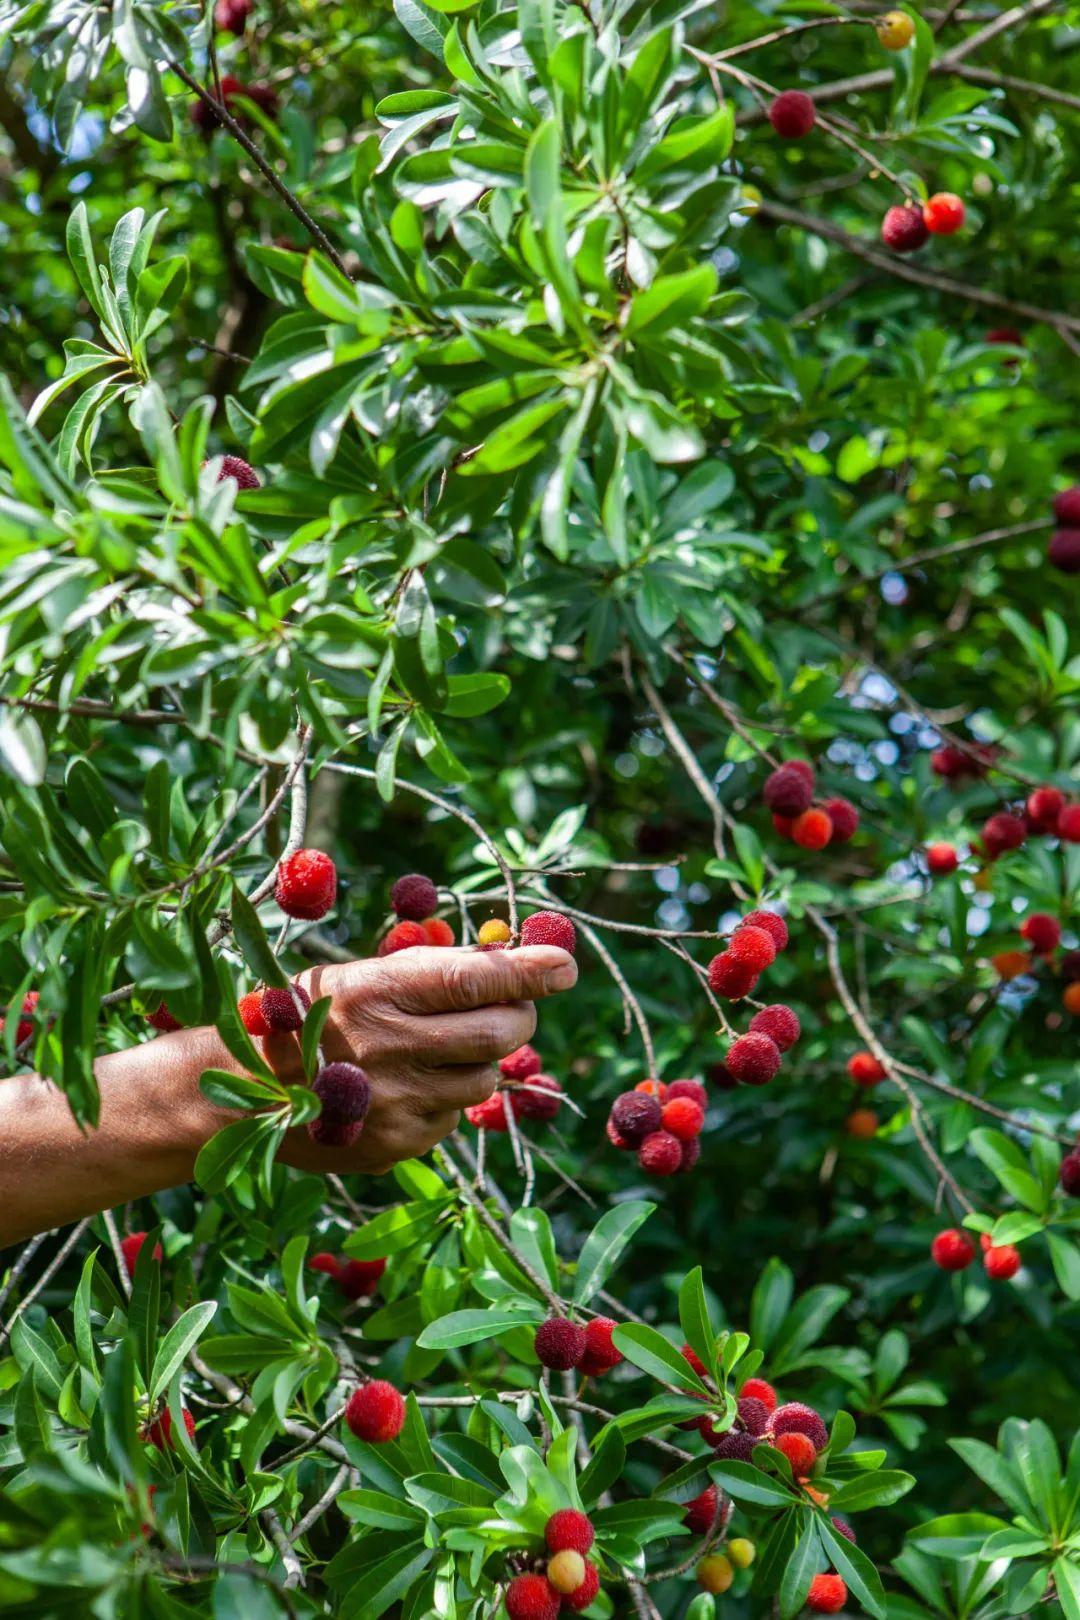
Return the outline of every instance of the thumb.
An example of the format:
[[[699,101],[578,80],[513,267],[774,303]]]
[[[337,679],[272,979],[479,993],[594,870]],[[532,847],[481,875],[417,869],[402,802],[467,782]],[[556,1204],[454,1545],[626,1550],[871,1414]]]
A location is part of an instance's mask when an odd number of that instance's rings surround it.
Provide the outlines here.
[[[554,946],[534,946],[503,952],[485,952],[463,949],[416,947],[384,959],[383,966],[390,978],[389,990],[400,1010],[419,1014],[471,1010],[495,1004],[539,999],[571,988],[577,981],[577,966],[568,952]]]

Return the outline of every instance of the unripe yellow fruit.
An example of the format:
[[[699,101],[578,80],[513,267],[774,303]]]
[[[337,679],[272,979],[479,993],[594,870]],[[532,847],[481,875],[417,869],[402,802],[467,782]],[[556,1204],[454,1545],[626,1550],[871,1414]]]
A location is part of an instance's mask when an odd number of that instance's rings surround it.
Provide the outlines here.
[[[734,1578],[734,1571],[728,1558],[720,1554],[707,1556],[698,1564],[696,1572],[698,1582],[708,1593],[719,1594],[726,1592],[731,1585]]]
[[[746,1569],[753,1563],[756,1553],[756,1549],[753,1542],[745,1538],[734,1538],[727,1543],[728,1556],[733,1565],[739,1569]]]
[[[511,939],[511,931],[507,923],[503,919],[493,918],[482,924],[478,932],[479,943],[484,944],[503,943]]]
[[[743,185],[738,203],[735,210],[738,214],[749,217],[756,215],[763,201],[763,195],[758,187],[748,183]]]
[[[879,41],[884,48],[891,51],[898,51],[909,45],[915,34],[915,23],[907,13],[900,11],[891,11],[883,16],[875,25]]]
[[[587,1572],[584,1558],[577,1551],[566,1549],[555,1554],[550,1560],[547,1566],[547,1579],[559,1594],[568,1595],[574,1593],[585,1582]]]

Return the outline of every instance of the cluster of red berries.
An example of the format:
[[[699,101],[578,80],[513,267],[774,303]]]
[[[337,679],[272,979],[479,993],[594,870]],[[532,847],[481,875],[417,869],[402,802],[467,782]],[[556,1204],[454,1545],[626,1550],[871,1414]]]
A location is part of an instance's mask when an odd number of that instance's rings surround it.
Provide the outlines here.
[[[171,1411],[166,1406],[158,1416],[146,1424],[141,1432],[141,1437],[145,1443],[153,1445],[162,1451],[174,1450],[173,1423]],[[193,1414],[187,1408],[182,1408],[181,1413],[188,1440],[195,1444],[196,1423]]]
[[[813,1408],[797,1401],[779,1405],[775,1389],[763,1378],[749,1378],[742,1385],[737,1401],[737,1413],[732,1427],[720,1432],[711,1416],[692,1419],[682,1426],[696,1429],[722,1459],[749,1462],[756,1445],[767,1443],[786,1456],[796,1477],[802,1479],[808,1477],[820,1453],[828,1443],[828,1431],[824,1421]],[[689,1345],[683,1344],[682,1356],[700,1377],[707,1377],[707,1369]]]
[[[547,1369],[561,1371],[578,1370],[583,1377],[596,1377],[611,1370],[625,1358],[613,1344],[612,1335],[617,1324],[611,1318],[595,1317],[584,1326],[565,1317],[553,1316],[548,1318],[535,1330],[534,1347],[538,1360]]]
[[[392,1384],[384,1380],[372,1380],[360,1386],[350,1397],[344,1409],[345,1424],[357,1439],[370,1444],[385,1444],[396,1439],[404,1426],[406,1415],[406,1405],[403,1396]]]
[[[499,1063],[500,1074],[507,1084],[501,1086],[486,1100],[465,1110],[466,1119],[477,1127],[498,1132],[509,1131],[510,1119],[549,1122],[558,1114],[563,1099],[563,1090],[558,1080],[542,1072],[542,1061],[536,1050],[527,1043],[505,1057]]]
[[[245,84],[232,75],[222,75],[220,81],[220,100],[228,113],[233,114],[232,103],[236,97],[243,97],[255,104],[270,118],[275,117],[278,105],[277,93],[272,86],[263,84]],[[208,138],[219,125],[221,120],[214,106],[200,97],[191,107],[191,121],[202,135]]]
[[[755,909],[742,920],[732,936],[726,949],[708,964],[708,983],[715,994],[734,1001],[752,992],[761,973],[788,944],[789,936],[785,920],[775,913]],[[728,1049],[722,1067],[727,1080],[737,1084],[762,1085],[772,1080],[780,1067],[783,1054],[797,1042],[802,1032],[797,1014],[784,1003],[760,1007],[750,1021],[747,1033],[737,1038]]]
[[[764,784],[763,797],[772,817],[774,828],[784,837],[808,850],[819,850],[832,843],[846,843],[854,836],[859,824],[859,811],[845,798],[833,797],[821,805],[814,806],[815,773],[813,766],[806,760],[792,760],[784,763],[771,773]]]
[[[1068,574],[1080,573],[1080,484],[1058,493],[1053,502],[1054,516],[1058,524],[1050,540],[1047,555],[1051,565]]]
[[[705,1122],[707,1097],[704,1086],[696,1080],[683,1079],[667,1084],[650,1078],[617,1097],[612,1105],[606,1128],[607,1139],[621,1151],[636,1151],[640,1168],[650,1175],[663,1177],[691,1170],[700,1156],[699,1138]]]
[[[1059,1173],[1059,1182],[1062,1189],[1067,1195],[1074,1197],[1080,1196],[1080,1144],[1063,1157]]]
[[[312,1255],[308,1262],[309,1269],[328,1276],[333,1280],[341,1294],[350,1301],[366,1299],[373,1295],[386,1268],[387,1262],[383,1257],[365,1260],[343,1259],[329,1252],[321,1251]]]
[[[361,1134],[371,1102],[370,1079],[358,1065],[345,1061],[322,1063],[311,1086],[322,1106],[320,1115],[307,1125],[309,1138],[317,1145],[330,1148],[351,1146]],[[301,1029],[311,1005],[310,995],[302,985],[295,980],[287,987],[269,987],[247,993],[237,1004],[241,1019],[249,1035],[258,1038],[296,1032]]]
[[[1003,750],[996,744],[973,744],[962,745],[946,744],[933,751],[930,757],[930,765],[933,772],[949,782],[959,782],[968,777],[981,780],[994,765]]]
[[[962,1229],[950,1228],[937,1234],[931,1243],[931,1256],[936,1266],[947,1272],[958,1272],[966,1269],[975,1259],[976,1249],[971,1237]],[[987,1234],[980,1234],[985,1272],[991,1280],[1009,1280],[1020,1270],[1022,1262],[1019,1250],[1012,1244],[993,1245]]]
[[[505,1604],[509,1620],[556,1620],[562,1610],[581,1612],[594,1603],[600,1588],[599,1570],[587,1557],[595,1538],[594,1527],[586,1514],[574,1508],[563,1508],[553,1514],[546,1523],[544,1536],[547,1554],[544,1570],[517,1574],[505,1591]]]
[[[952,235],[962,227],[965,217],[965,207],[961,198],[948,191],[932,195],[921,207],[911,202],[890,207],[883,218],[881,229],[881,238],[885,246],[895,253],[907,253],[922,247],[930,235]]]

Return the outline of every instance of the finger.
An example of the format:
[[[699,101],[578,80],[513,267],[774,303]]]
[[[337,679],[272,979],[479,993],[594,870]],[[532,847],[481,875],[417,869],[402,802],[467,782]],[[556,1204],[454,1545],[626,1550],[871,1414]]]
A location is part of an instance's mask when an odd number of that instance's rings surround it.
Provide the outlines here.
[[[571,988],[577,980],[577,968],[570,954],[554,946],[534,946],[511,951],[488,953],[464,949],[414,947],[383,960],[387,988],[400,1010],[415,1013],[466,1011],[505,1002],[533,1001]]]
[[[416,1104],[420,1116],[427,1124],[441,1114],[451,1110],[458,1111],[484,1103],[494,1092],[499,1078],[491,1064],[462,1064],[437,1070],[430,1078],[421,1095],[419,1087],[416,1096]]]
[[[536,1011],[531,1002],[481,1007],[478,1011],[429,1015],[412,1027],[417,1047],[426,1068],[436,1068],[450,1064],[475,1064],[495,1062],[529,1041],[536,1030]]]

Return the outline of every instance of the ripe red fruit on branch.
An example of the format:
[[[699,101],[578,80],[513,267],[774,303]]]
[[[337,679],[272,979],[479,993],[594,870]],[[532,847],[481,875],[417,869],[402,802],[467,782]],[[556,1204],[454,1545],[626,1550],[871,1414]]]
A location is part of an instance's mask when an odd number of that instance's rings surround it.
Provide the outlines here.
[[[567,1318],[554,1316],[549,1318],[536,1329],[534,1347],[538,1358],[542,1365],[552,1370],[567,1371],[577,1367],[584,1356],[587,1344],[585,1328]]]
[[[746,1431],[756,1437],[764,1434],[769,1426],[771,1415],[769,1408],[761,1401],[752,1396],[743,1396],[738,1397],[737,1404],[738,1420]]]
[[[704,1112],[700,1105],[691,1098],[680,1097],[671,1099],[663,1106],[661,1123],[663,1130],[669,1132],[682,1142],[690,1141],[700,1135],[704,1122]]]
[[[436,886],[430,878],[421,874],[414,873],[401,876],[392,886],[390,896],[391,908],[399,919],[421,922],[432,915],[438,905],[438,892]]]
[[[554,1119],[560,1111],[563,1094],[561,1085],[555,1077],[539,1074],[531,1077],[522,1087],[511,1094],[511,1103],[516,1117],[542,1122]]]
[[[271,1032],[285,1033],[299,1030],[312,1003],[306,989],[297,983],[293,983],[289,988],[271,987],[263,990],[261,1005],[263,1017]]]
[[[244,32],[248,18],[253,10],[252,0],[217,0],[214,9],[215,27],[224,32],[229,32],[239,36]]]
[[[1033,791],[1026,803],[1026,810],[1029,820],[1037,827],[1051,832],[1056,829],[1059,816],[1065,805],[1065,795],[1054,786],[1044,786]]]
[[[162,1001],[155,1011],[146,1015],[147,1022],[155,1029],[161,1032],[174,1032],[184,1028],[183,1024],[171,1013],[166,1002]],[[24,1028],[24,1024],[20,1022],[17,1032],[17,1042],[23,1038],[19,1032]],[[25,1033],[29,1034],[33,1026],[27,1022]]]
[[[263,992],[255,990],[245,994],[238,1003],[238,1012],[248,1034],[254,1037],[264,1037],[270,1033],[270,1027],[265,1018],[262,1007]]]
[[[379,944],[377,954],[382,957],[407,949],[428,944],[428,937],[424,927],[421,923],[413,921],[403,921],[397,923],[390,928]]]
[[[817,1458],[817,1451],[811,1440],[804,1434],[798,1431],[791,1431],[778,1436],[774,1442],[774,1447],[786,1456],[796,1477],[806,1476],[811,1471]]]
[[[39,1003],[39,991],[30,991],[24,997],[21,1009],[21,1016],[17,1024],[15,1043],[17,1047],[29,1038],[33,1031],[33,1022],[27,1015],[32,1013]],[[168,1026],[154,1025],[159,1028],[165,1027],[174,1028],[183,1027],[174,1021]],[[5,1029],[6,1019],[0,1017],[0,1033]],[[148,1017],[148,1021],[153,1023],[153,1017]]]
[[[1064,1157],[1060,1166],[1059,1179],[1062,1190],[1069,1196],[1080,1196],[1080,1148],[1076,1148]]]
[[[642,1142],[638,1150],[638,1161],[641,1168],[651,1175],[666,1176],[676,1173],[682,1167],[683,1157],[682,1144],[677,1137],[662,1129],[647,1136]]]
[[[558,947],[573,955],[576,948],[576,930],[572,921],[563,915],[549,911],[542,911],[533,914],[524,920],[521,929],[521,942],[523,946],[549,945]]]
[[[502,1075],[510,1080],[521,1081],[527,1080],[532,1076],[540,1073],[542,1066],[541,1057],[531,1045],[526,1044],[516,1049],[501,1060],[498,1066]]]
[[[691,1079],[682,1079],[672,1082],[668,1087],[666,1100],[671,1101],[681,1097],[687,1098],[696,1103],[704,1112],[707,1107],[707,1094],[704,1086],[698,1081]]]
[[[716,1520],[719,1502],[717,1487],[710,1484],[701,1494],[687,1503],[683,1521],[693,1534],[701,1536],[708,1534]]]
[[[791,762],[782,765],[771,773],[764,784],[763,797],[767,808],[775,814],[794,819],[810,807],[813,795],[813,771],[799,767],[802,762]]]
[[[342,1265],[337,1256],[325,1251],[321,1251],[312,1255],[307,1263],[310,1270],[337,1279],[342,1271]]]
[[[742,1430],[732,1429],[721,1435],[715,1446],[716,1456],[722,1460],[736,1460],[749,1462],[752,1457],[754,1446],[762,1442]]]
[[[708,965],[707,976],[710,987],[717,996],[732,1000],[740,999],[751,991],[756,983],[758,975],[753,966],[744,959],[740,960],[729,951],[724,951],[712,959]]]
[[[776,1392],[772,1385],[762,1378],[752,1377],[744,1382],[739,1394],[744,1397],[753,1398],[762,1402],[770,1413],[776,1410],[777,1404],[777,1397]]]
[[[897,205],[888,209],[884,217],[881,228],[881,238],[886,247],[897,253],[905,253],[917,250],[927,241],[929,232],[921,210],[913,205]]]
[[[406,1415],[406,1405],[403,1396],[392,1384],[384,1380],[374,1380],[359,1387],[350,1397],[345,1408],[345,1421],[352,1434],[359,1440],[374,1444],[382,1444],[395,1440],[404,1426]]]
[[[1063,527],[1080,529],[1080,485],[1076,485],[1056,494],[1053,503],[1054,516]]]
[[[309,1137],[315,1144],[326,1147],[341,1147],[350,1145],[360,1136],[371,1099],[371,1086],[367,1076],[359,1066],[345,1061],[336,1061],[322,1066],[317,1073],[311,1089],[321,1101],[322,1110],[318,1118],[310,1121],[307,1128]]]
[[[859,1108],[852,1111],[848,1116],[845,1122],[845,1129],[848,1135],[857,1140],[871,1140],[877,1133],[880,1123],[877,1115],[870,1109]]]
[[[959,864],[959,856],[953,845],[943,842],[938,842],[928,846],[926,850],[926,858],[928,870],[934,875],[948,875],[955,871]]]
[[[319,920],[332,908],[336,897],[337,878],[334,862],[324,851],[313,849],[302,849],[283,859],[278,867],[275,885],[275,900],[281,910],[289,917],[307,920]]]
[[[945,1229],[934,1237],[931,1246],[931,1255],[934,1262],[940,1269],[950,1272],[956,1272],[966,1269],[974,1259],[976,1251],[974,1244],[966,1233],[958,1229]]]
[[[758,1033],[749,1033],[736,1039],[728,1050],[725,1059],[726,1066],[739,1083],[757,1086],[767,1084],[775,1075],[781,1066],[781,1052],[770,1036]]]
[[[938,775],[948,780],[958,780],[968,776],[981,778],[986,775],[1000,750],[992,745],[970,745],[964,748],[953,745],[946,745],[932,752],[930,759],[931,769]]]
[[[691,1368],[699,1377],[704,1378],[708,1377],[708,1370],[701,1359],[689,1344],[684,1342],[681,1348],[681,1354]]]
[[[786,923],[782,917],[776,913],[763,910],[753,910],[742,919],[740,927],[753,927],[768,933],[778,953],[785,949],[789,941],[789,933]]]
[[[837,797],[827,800],[823,808],[832,823],[831,841],[835,843],[846,843],[853,837],[859,826],[859,813],[856,807],[845,798]]]
[[[801,91],[789,90],[780,93],[771,103],[768,112],[769,120],[776,133],[786,140],[796,140],[804,138],[813,128],[816,121],[816,111],[814,103],[810,96]]]
[[[465,1108],[465,1116],[469,1123],[479,1128],[496,1131],[508,1131],[506,1092],[496,1091],[482,1103]]]
[[[853,1529],[849,1522],[841,1516],[835,1515],[831,1517],[831,1522],[835,1529],[851,1543],[857,1546],[857,1538]]]
[[[1070,574],[1080,572],[1080,528],[1069,527],[1056,530],[1050,540],[1047,553],[1048,561],[1060,571]]]
[[[344,1297],[353,1301],[369,1297],[375,1290],[386,1268],[387,1262],[384,1256],[367,1260],[350,1259],[339,1265],[337,1279],[339,1288]]]
[[[981,836],[987,855],[991,860],[1003,853],[1022,846],[1026,839],[1027,829],[1022,819],[1010,812],[997,812],[989,817],[982,827]]]
[[[965,207],[962,199],[955,194],[947,192],[933,194],[923,206],[923,218],[928,231],[933,234],[950,235],[959,230],[964,223]]]
[[[872,1053],[864,1050],[855,1053],[848,1061],[847,1068],[850,1077],[855,1084],[865,1088],[872,1087],[886,1078],[886,1069]]]
[[[983,1257],[985,1271],[992,1280],[1009,1280],[1020,1270],[1022,1262],[1019,1250],[1013,1245],[1006,1244],[988,1247],[985,1251]]]
[[[776,957],[776,947],[770,934],[764,930],[744,924],[737,929],[730,941],[727,954],[737,962],[744,964],[758,974],[770,966]]]
[[[615,1099],[610,1116],[611,1122],[623,1140],[634,1146],[640,1145],[647,1136],[659,1130],[662,1122],[662,1106],[658,1098],[642,1092],[633,1091],[622,1094]]]
[[[561,1605],[560,1595],[543,1575],[527,1573],[515,1577],[506,1589],[504,1600],[509,1620],[557,1620]]]
[[[216,482],[222,482],[229,478],[233,478],[241,490],[260,488],[260,481],[253,467],[241,457],[226,454],[222,458],[222,463]],[[226,76],[220,81],[228,104],[229,95],[242,89],[238,82]],[[231,84],[233,88],[231,92],[226,92],[226,86]],[[200,102],[197,106],[205,105]],[[209,464],[204,461],[203,466]]]
[[[832,1614],[840,1613],[847,1601],[847,1588],[841,1576],[831,1573],[823,1573],[815,1576],[810,1586],[807,1598],[807,1606],[817,1613]]]
[[[811,808],[796,818],[791,829],[791,838],[799,847],[814,851],[822,849],[829,844],[833,836],[833,824],[831,818],[826,811],[820,808]]]
[[[637,1083],[633,1089],[638,1093],[651,1096],[663,1103],[667,1097],[667,1085],[655,1078],[648,1078]]]
[[[812,1408],[800,1402],[790,1402],[776,1408],[769,1418],[768,1428],[770,1434],[776,1437],[791,1433],[798,1433],[806,1436],[818,1452],[828,1444],[828,1430],[821,1416]]]
[[[596,1598],[600,1585],[599,1573],[595,1565],[586,1562],[584,1579],[579,1587],[563,1597],[563,1607],[575,1612],[580,1612],[588,1608]]]
[[[165,1407],[157,1418],[145,1428],[143,1437],[146,1442],[155,1446],[162,1451],[175,1449],[172,1414],[169,1408]],[[188,1439],[194,1444],[196,1429],[196,1424],[192,1413],[187,1408],[181,1408],[181,1414]]]
[[[442,918],[434,917],[429,917],[422,922],[421,926],[425,934],[427,943],[435,947],[450,947],[456,942],[453,930],[449,923]]]
[[[557,1510],[549,1519],[545,1527],[545,1542],[549,1551],[553,1553],[569,1550],[577,1552],[583,1556],[589,1552],[595,1540],[595,1532],[591,1521],[584,1512],[571,1508]]]
[[[624,1359],[623,1355],[613,1344],[612,1335],[617,1325],[614,1319],[599,1316],[589,1321],[586,1327],[586,1349],[578,1368],[583,1376],[595,1377],[610,1370]]]
[[[1080,804],[1068,805],[1062,810],[1058,819],[1057,830],[1058,837],[1069,842],[1080,842]]]
[[[120,1246],[126,1268],[129,1276],[133,1276],[138,1257],[147,1237],[147,1233],[143,1231],[130,1234],[121,1240]],[[155,1260],[159,1262],[163,1261],[163,1252],[161,1244],[157,1241],[152,1252]]]
[[[764,1035],[772,1039],[782,1054],[790,1049],[802,1035],[800,1022],[793,1009],[784,1004],[772,1004],[759,1010],[750,1021],[749,1032]]]
[[[1061,937],[1061,925],[1057,918],[1051,915],[1042,913],[1034,913],[1026,917],[1020,928],[1021,935],[1029,942],[1036,953],[1049,956],[1057,947]]]

